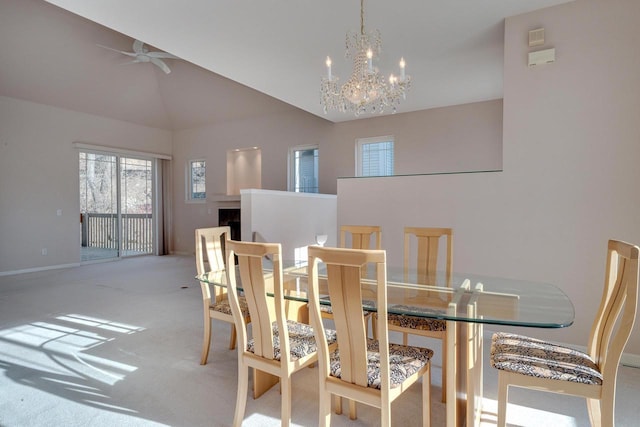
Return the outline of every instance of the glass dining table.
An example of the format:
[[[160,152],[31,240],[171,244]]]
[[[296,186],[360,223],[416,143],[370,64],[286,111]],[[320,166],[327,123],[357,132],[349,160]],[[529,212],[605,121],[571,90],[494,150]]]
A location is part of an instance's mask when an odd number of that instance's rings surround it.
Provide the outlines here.
[[[446,410],[447,426],[476,426],[480,424],[482,406],[483,324],[537,328],[563,328],[572,325],[575,313],[572,302],[560,288],[552,284],[473,274],[455,273],[448,279],[444,274],[437,273],[424,284],[424,279],[418,280],[415,272],[387,266],[387,306],[383,308],[390,313],[447,320],[447,353],[449,357],[447,365]],[[284,294],[287,301],[287,314],[290,319],[308,323],[307,296],[307,267],[303,262],[282,261]],[[366,272],[361,279],[363,308],[369,312],[384,309],[376,305],[376,286],[372,272]],[[227,279],[224,271],[206,273],[195,278],[212,285],[226,287]],[[260,372],[254,372],[254,397],[258,396],[272,386],[274,382],[260,378]],[[264,260],[265,275],[271,274],[271,264],[269,260]],[[320,264],[320,292],[323,293],[322,268]]]

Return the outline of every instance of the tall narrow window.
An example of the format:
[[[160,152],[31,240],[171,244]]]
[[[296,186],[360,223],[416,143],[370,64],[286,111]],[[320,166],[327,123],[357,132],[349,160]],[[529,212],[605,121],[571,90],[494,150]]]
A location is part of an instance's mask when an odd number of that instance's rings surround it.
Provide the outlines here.
[[[206,167],[205,160],[192,160],[188,162],[187,179],[187,201],[205,201],[206,197],[205,176],[206,178]]]
[[[356,176],[390,176],[394,174],[394,139],[391,135],[386,137],[364,138],[356,140]]]
[[[289,190],[295,192],[318,193],[319,189],[318,182],[318,146],[299,146],[290,148],[289,159],[290,166],[289,177]]]

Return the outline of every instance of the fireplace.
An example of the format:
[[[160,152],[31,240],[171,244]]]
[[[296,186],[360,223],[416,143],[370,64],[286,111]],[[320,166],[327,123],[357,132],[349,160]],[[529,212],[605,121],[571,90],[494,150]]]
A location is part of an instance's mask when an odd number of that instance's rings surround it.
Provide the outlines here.
[[[231,234],[230,236],[231,240],[240,241],[241,239],[241,210],[238,208],[220,208],[218,211],[219,222],[219,226],[229,226],[231,230]]]

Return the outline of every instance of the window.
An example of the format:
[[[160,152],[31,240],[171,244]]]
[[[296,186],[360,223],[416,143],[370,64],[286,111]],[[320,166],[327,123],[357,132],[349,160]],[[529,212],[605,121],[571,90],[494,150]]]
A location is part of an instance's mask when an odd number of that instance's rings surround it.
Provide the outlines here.
[[[394,138],[391,136],[386,136],[382,137],[356,139],[356,176],[390,176],[394,174]]]
[[[206,174],[206,169],[205,160],[192,160],[188,162],[187,173],[187,201],[204,202],[206,198],[205,180]]]
[[[289,159],[290,168],[289,175],[289,191],[312,193],[318,193],[319,189],[318,182],[318,146],[299,146],[290,148]]]

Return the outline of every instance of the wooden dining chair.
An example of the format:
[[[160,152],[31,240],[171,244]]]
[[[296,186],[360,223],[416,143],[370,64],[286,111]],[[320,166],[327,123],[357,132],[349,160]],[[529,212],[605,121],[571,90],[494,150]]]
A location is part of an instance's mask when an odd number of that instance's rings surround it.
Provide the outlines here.
[[[353,249],[382,249],[381,240],[382,231],[380,226],[354,225],[342,225],[340,228],[340,247],[345,248],[349,247]],[[332,305],[322,305],[321,308],[323,318],[333,319]],[[369,311],[364,310],[363,315],[365,319],[365,323],[368,327],[369,319],[373,319],[373,313]],[[363,277],[367,275],[366,268],[362,272]],[[349,241],[349,246],[346,245]]]
[[[340,248],[347,248],[347,242],[350,241],[349,247],[355,249],[382,249],[381,238],[382,236],[381,227],[379,226],[355,225],[342,225],[340,228]]]
[[[409,271],[416,271],[416,276],[411,278],[416,284],[431,285],[436,285],[436,280],[441,239],[446,241],[445,279],[444,286],[451,287],[453,249],[452,242],[453,232],[451,228],[404,227],[404,267],[405,281],[409,279]],[[446,401],[447,342],[446,321],[444,320],[394,314],[389,314],[388,318],[390,331],[402,332],[403,344],[407,346],[409,334],[439,339],[442,341],[442,402]],[[415,241],[415,256],[412,256],[412,241]]]
[[[431,417],[430,400],[430,360],[434,352],[429,349],[389,343],[387,322],[386,253],[382,250],[360,250],[311,246],[308,248],[309,262],[309,296],[311,316],[318,344],[319,384],[319,426],[329,426],[331,419],[331,396],[342,397],[381,409],[381,426],[391,426],[391,403],[422,377],[422,426],[429,426]],[[377,340],[368,339],[364,319],[360,314],[362,307],[361,272],[370,262],[375,266],[376,300],[379,318]],[[332,350],[326,338],[321,311],[318,264],[320,260],[325,264],[327,288],[334,310],[334,319],[338,341],[338,350]]]
[[[229,291],[231,306],[238,335],[238,382],[237,399],[233,425],[237,427],[242,424],[246,405],[250,367],[280,378],[281,396],[281,426],[289,426],[291,419],[291,375],[303,368],[309,366],[317,361],[317,346],[313,328],[309,325],[286,319],[281,253],[281,245],[274,243],[241,242],[228,240],[226,244],[226,255],[227,265],[232,265],[237,255],[240,277],[240,281],[237,280],[235,267],[227,269]],[[245,319],[237,293],[240,284],[245,295],[252,321],[252,339],[248,338]],[[326,342],[335,347],[336,337],[335,331],[324,330]],[[273,271],[265,274],[263,264],[265,257],[269,257],[273,265]],[[254,394],[257,385],[254,377]]]
[[[229,349],[234,349],[236,344],[236,331],[226,288],[219,286],[214,286],[200,280],[203,301],[204,317],[204,334],[200,364],[205,365],[207,361],[211,343],[212,327],[211,323],[213,319],[228,322],[231,326]],[[200,228],[195,230],[195,249],[196,267],[198,276],[208,272],[224,272],[225,268],[223,248],[224,241],[230,237],[230,227],[224,226],[222,227]],[[240,303],[246,319],[246,324],[250,322],[249,312],[244,297],[240,297]]]
[[[637,311],[638,277],[638,258],[640,247],[610,239],[608,247],[604,290],[599,309],[592,328],[586,352],[553,343],[516,334],[499,332],[492,336],[490,365],[498,370],[498,426],[505,426],[509,385],[576,396],[586,397],[591,425],[613,427],[617,371],[624,348],[631,334]]]

